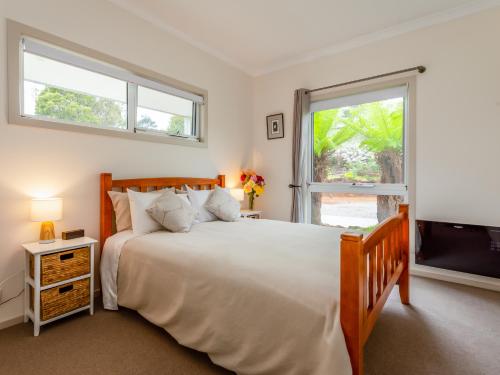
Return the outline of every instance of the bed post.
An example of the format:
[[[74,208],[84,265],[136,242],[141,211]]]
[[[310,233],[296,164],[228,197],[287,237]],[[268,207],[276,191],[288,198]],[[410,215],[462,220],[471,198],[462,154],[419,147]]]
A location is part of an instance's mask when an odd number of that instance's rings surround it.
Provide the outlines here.
[[[219,181],[219,186],[223,188],[225,187],[225,175],[218,175],[217,177]]]
[[[107,192],[112,190],[112,173],[101,173],[100,178],[100,247],[102,252],[105,240],[112,235],[112,215],[113,209],[111,200]]]
[[[366,285],[366,266],[365,257],[363,253],[363,234],[345,233],[341,235],[341,273],[340,284],[341,293],[340,300],[340,318],[350,358],[353,375],[359,375],[363,374],[363,344],[364,294],[364,289]]]
[[[403,270],[399,279],[399,290],[400,298],[402,303],[407,305],[410,303],[409,298],[409,260],[410,256],[409,249],[409,204],[399,204],[399,213],[405,214],[402,223],[402,231],[401,246],[402,254]]]

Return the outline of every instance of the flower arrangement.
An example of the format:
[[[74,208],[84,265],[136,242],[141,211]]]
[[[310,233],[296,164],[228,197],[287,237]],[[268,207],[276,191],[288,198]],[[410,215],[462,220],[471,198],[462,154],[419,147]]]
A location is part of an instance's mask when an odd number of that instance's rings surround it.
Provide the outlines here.
[[[241,177],[240,177],[244,192],[248,195],[249,199],[249,209],[253,211],[254,202],[254,198],[258,197],[264,193],[265,180],[262,176],[258,175],[253,171],[249,170],[245,170],[247,171],[242,171]]]

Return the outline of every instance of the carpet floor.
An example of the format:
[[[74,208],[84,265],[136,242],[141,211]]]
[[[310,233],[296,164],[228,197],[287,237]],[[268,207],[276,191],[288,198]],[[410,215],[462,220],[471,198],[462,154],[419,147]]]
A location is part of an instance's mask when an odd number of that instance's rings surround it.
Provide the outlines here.
[[[397,290],[393,292],[367,344],[365,351],[366,375],[463,375],[500,375],[500,293],[493,292],[434,280],[412,277],[411,290],[412,306],[400,305]],[[125,309],[115,312],[98,309],[93,317],[83,313],[42,327],[40,337],[32,337],[32,324],[20,324],[0,331],[0,374],[105,375],[149,374],[188,375],[230,374],[232,373],[212,364],[206,355],[183,347],[161,329],[150,324],[136,313]]]

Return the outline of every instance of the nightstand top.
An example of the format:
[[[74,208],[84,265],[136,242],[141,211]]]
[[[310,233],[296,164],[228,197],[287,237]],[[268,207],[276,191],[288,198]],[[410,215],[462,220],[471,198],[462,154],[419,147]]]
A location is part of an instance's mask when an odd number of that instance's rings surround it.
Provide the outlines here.
[[[38,254],[48,253],[52,252],[75,248],[88,245],[97,243],[98,241],[92,238],[88,237],[82,237],[69,240],[56,239],[55,242],[50,243],[46,244],[42,244],[38,242],[26,243],[21,246],[33,255]]]
[[[262,213],[262,211],[258,210],[253,210],[243,209],[239,211],[242,217],[250,216],[255,215],[261,215]]]

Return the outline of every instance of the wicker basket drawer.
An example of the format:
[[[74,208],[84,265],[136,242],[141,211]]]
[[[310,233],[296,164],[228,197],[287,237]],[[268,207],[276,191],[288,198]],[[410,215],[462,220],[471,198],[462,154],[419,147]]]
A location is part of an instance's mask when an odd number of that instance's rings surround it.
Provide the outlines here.
[[[90,273],[90,247],[85,247],[41,256],[40,273],[41,281],[41,285],[44,286]],[[30,274],[33,279],[34,277],[34,260],[32,255],[30,258]]]
[[[65,284],[56,287],[41,291],[40,296],[40,319],[43,321],[56,317],[71,311],[90,304],[90,278],[80,280]],[[30,292],[32,311],[33,309],[33,288],[31,288]]]

